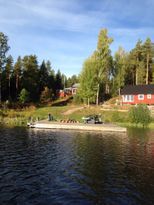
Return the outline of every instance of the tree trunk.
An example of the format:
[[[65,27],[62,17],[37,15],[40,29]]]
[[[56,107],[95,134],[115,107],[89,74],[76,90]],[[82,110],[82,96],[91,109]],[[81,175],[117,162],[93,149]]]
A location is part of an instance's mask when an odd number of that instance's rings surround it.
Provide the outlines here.
[[[135,81],[137,82],[135,82],[137,86],[138,84],[138,68],[139,70],[138,61],[138,57],[137,59],[136,72],[136,77]]]
[[[1,70],[0,72],[0,104],[1,102]]]
[[[147,54],[147,63],[146,68],[147,66],[146,71],[146,84],[148,84],[149,80],[149,54]]]
[[[17,74],[16,79],[16,99],[18,97],[18,93],[19,85],[19,76]]]
[[[16,90],[18,90],[18,74],[16,77]]]
[[[89,103],[90,105],[89,101],[89,97],[88,100],[88,109],[89,107]]]
[[[96,99],[96,104],[98,107],[99,101],[99,92],[100,86],[98,82],[98,86]]]
[[[8,82],[9,88],[9,101],[11,97],[10,94],[10,74],[9,77],[9,84]]]
[[[138,85],[138,71],[136,67],[136,78],[135,82],[136,80],[136,85]]]
[[[119,88],[118,92],[119,90],[119,97],[121,94],[121,88]]]
[[[108,94],[110,93],[108,92],[110,92],[108,83],[106,83],[105,88],[105,93]]]

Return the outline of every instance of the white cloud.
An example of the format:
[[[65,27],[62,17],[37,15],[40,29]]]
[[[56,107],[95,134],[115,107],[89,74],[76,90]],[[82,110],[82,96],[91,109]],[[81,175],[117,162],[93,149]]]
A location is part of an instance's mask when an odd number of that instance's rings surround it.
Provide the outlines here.
[[[11,5],[10,5],[6,3],[3,4],[3,10],[1,7],[0,11],[2,11],[0,15],[1,17],[1,23],[7,23],[11,22],[11,24],[17,24],[23,25],[27,24],[32,25],[36,24],[34,25],[42,24],[41,27],[47,26],[51,26],[60,30],[77,31],[81,31],[83,32],[90,29],[97,27],[104,22],[105,25],[105,18],[98,18],[99,15],[99,17],[104,15],[97,11],[80,11],[80,6],[76,3],[77,1],[64,1],[36,1],[32,1],[26,0],[28,1],[24,1],[14,0],[16,1],[12,1]],[[9,12],[6,11],[9,10]]]

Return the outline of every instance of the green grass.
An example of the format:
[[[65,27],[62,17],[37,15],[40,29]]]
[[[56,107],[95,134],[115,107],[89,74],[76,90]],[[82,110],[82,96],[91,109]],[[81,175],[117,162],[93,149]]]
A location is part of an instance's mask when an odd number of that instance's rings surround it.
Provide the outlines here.
[[[143,127],[141,124],[137,125],[137,126],[132,123],[126,122],[117,122],[118,125],[122,127],[133,128],[145,128],[154,129],[154,122],[151,122],[147,127]]]
[[[54,106],[52,107],[47,107],[39,108],[34,111],[32,116],[35,118],[39,117],[41,119],[47,119],[48,117],[48,115],[49,113],[54,116],[54,118],[58,120],[62,118],[63,114],[63,112],[69,109],[69,107],[67,106]]]
[[[71,108],[68,106],[47,106],[45,107],[39,108],[31,107],[26,109],[20,110],[16,110],[10,109],[2,111],[1,110],[0,117],[0,123],[2,124],[14,126],[26,126],[27,122],[29,121],[30,117],[35,121],[39,118],[39,120],[47,119],[49,113],[55,117],[53,118],[57,120],[64,119],[63,114],[63,112],[68,110]]]
[[[65,112],[73,108],[80,107],[78,106],[72,105],[69,105],[65,106],[48,106],[36,108],[34,106],[26,109],[26,108],[22,110],[16,110],[10,109],[3,111],[0,112],[0,124],[3,124],[11,126],[26,126],[28,121],[31,116],[35,122],[39,117],[39,120],[48,119],[48,116],[49,112],[52,116],[53,114],[54,119],[58,120],[58,121],[62,119],[73,119],[82,122],[82,117],[87,115],[94,114],[101,114],[102,116],[102,120],[107,123],[108,122],[115,123],[122,126],[127,127],[132,127],[133,125],[129,123],[128,122],[128,113],[126,112],[118,112],[115,108],[115,111],[103,111],[100,106],[92,106],[84,108],[74,112],[73,113],[68,115],[64,115],[64,111]],[[149,126],[150,128],[154,128],[154,122],[151,122]]]

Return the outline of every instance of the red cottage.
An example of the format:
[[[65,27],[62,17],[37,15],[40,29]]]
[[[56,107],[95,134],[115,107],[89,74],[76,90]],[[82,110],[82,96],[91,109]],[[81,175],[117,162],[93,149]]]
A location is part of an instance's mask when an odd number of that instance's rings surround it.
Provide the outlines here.
[[[121,91],[122,100],[122,104],[145,104],[149,105],[154,104],[154,85],[127,85],[129,86],[125,86]]]

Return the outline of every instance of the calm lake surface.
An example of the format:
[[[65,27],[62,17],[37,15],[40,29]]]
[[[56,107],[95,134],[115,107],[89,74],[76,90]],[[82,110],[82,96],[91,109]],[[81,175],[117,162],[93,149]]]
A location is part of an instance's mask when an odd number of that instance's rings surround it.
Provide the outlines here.
[[[114,205],[150,205],[154,204],[154,131],[138,130],[129,130],[127,134],[108,134],[80,132],[65,132],[46,130],[37,130],[21,128],[0,128],[0,204],[3,205],[33,205],[68,204],[72,205],[77,204],[89,205],[93,204]]]

